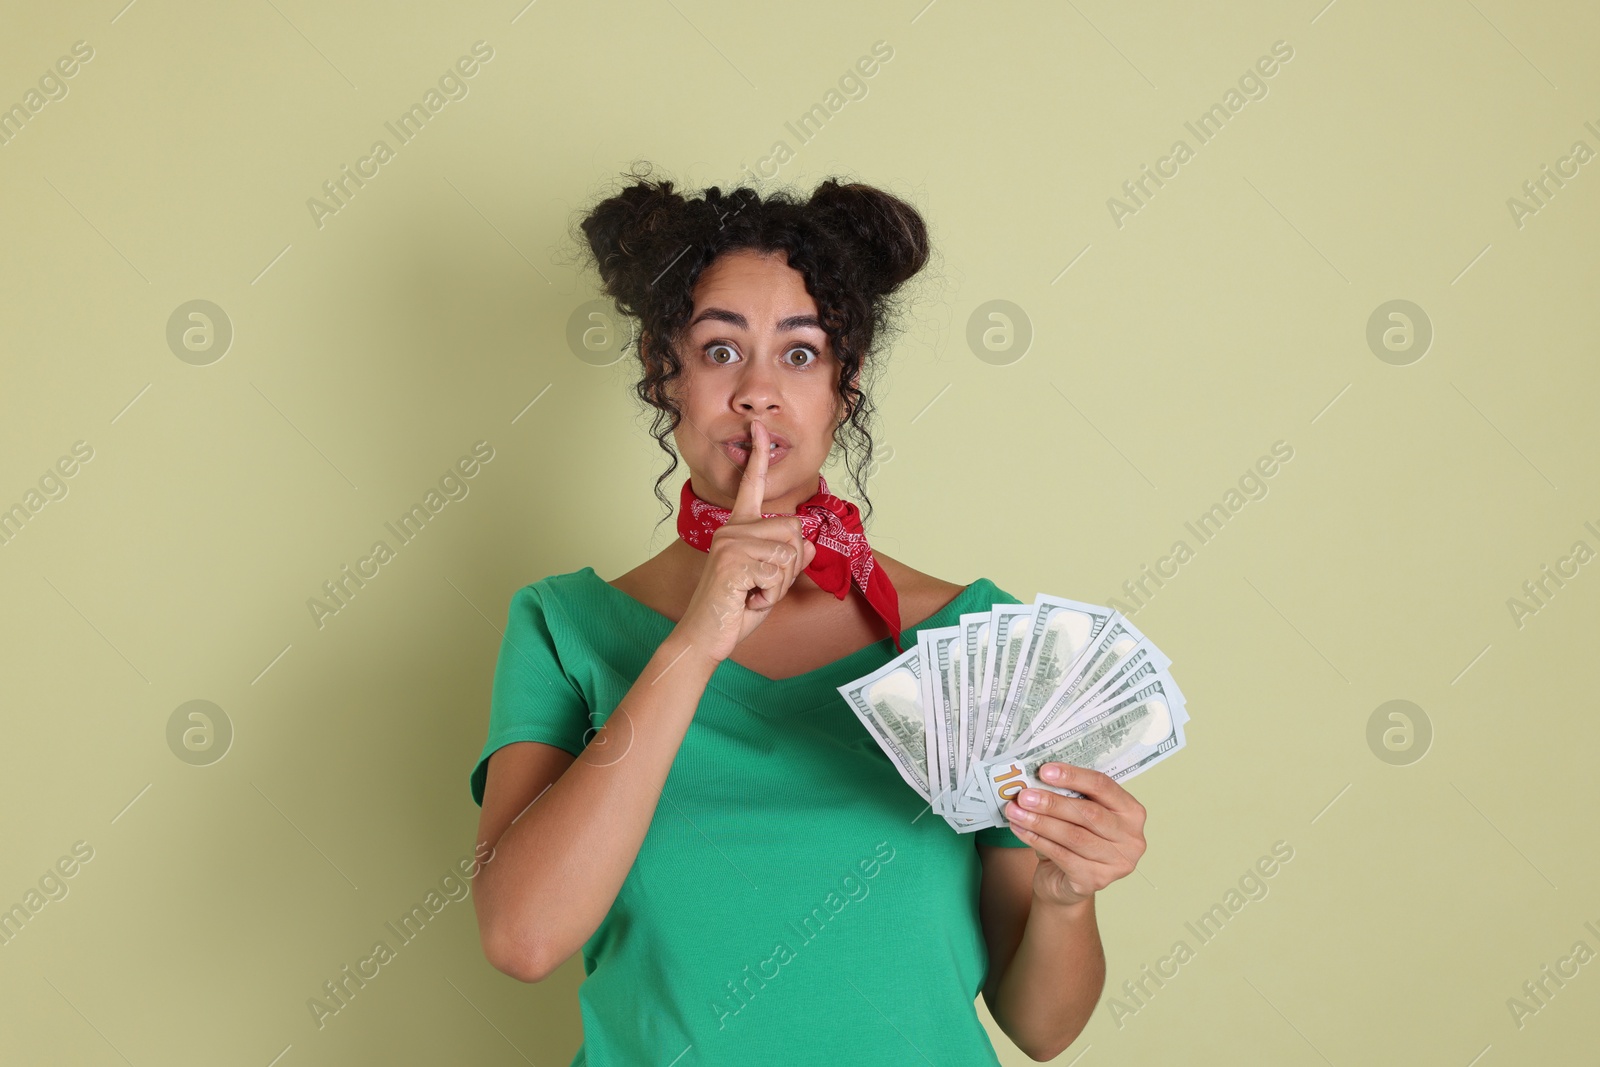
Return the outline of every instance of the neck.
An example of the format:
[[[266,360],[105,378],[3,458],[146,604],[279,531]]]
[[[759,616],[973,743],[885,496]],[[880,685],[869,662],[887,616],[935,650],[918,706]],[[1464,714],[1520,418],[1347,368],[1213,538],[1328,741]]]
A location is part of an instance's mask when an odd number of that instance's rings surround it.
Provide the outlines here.
[[[803,486],[808,485],[809,489],[794,490],[780,495],[769,495],[764,500],[761,509],[763,513],[771,514],[792,515],[796,513],[799,505],[819,492],[821,483],[820,472],[801,482]],[[691,473],[691,488],[695,494],[708,503],[730,510],[735,501],[733,496],[726,496],[715,489],[707,490],[710,480]],[[769,471],[769,487],[772,479]],[[737,493],[737,482],[733,492]]]

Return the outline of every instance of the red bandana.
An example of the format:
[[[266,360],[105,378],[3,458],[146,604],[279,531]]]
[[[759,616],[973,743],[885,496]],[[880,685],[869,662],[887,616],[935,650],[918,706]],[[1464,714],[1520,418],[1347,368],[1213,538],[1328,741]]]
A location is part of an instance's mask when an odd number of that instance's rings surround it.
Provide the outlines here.
[[[843,601],[853,581],[891,630],[897,653],[903,651],[897,592],[882,567],[878,565],[865,537],[856,505],[829,493],[825,481],[819,473],[819,491],[799,505],[796,512],[803,520],[803,537],[817,546],[814,558],[804,571],[817,585]],[[692,489],[692,478],[683,483],[677,519],[679,537],[698,550],[709,551],[713,533],[729,519],[731,511],[703,500]],[[778,513],[763,513],[763,517],[773,517]]]

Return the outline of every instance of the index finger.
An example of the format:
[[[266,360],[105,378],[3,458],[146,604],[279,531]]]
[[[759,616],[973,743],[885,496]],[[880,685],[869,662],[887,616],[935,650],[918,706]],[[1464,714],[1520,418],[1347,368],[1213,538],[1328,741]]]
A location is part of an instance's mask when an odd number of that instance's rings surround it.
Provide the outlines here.
[[[730,515],[731,519],[754,520],[761,518],[767,474],[769,441],[765,427],[759,420],[753,419],[751,425],[751,448]]]

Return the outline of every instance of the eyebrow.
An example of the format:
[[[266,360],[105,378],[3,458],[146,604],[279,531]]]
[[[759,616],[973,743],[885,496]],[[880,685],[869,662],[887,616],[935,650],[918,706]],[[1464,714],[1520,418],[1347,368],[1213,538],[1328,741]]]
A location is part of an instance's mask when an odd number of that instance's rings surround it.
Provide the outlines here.
[[[689,323],[691,327],[702,321],[713,320],[725,322],[742,329],[749,329],[748,319],[740,313],[717,307],[707,307]],[[779,331],[808,327],[819,329],[823,329],[817,317],[809,314],[802,314],[787,317],[779,320],[776,325]]]

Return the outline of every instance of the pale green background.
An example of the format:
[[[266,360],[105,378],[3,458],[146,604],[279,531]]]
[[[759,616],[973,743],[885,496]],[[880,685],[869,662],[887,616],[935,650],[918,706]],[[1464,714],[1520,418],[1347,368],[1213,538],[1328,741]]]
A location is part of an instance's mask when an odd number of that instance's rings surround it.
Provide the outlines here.
[[[691,0],[621,5],[201,3],[8,4],[0,21],[0,105],[10,106],[80,38],[96,55],[0,154],[4,375],[0,404],[0,505],[10,506],[80,438],[96,455],[0,554],[5,741],[0,747],[0,904],[13,904],[79,839],[96,855],[0,954],[6,1064],[565,1064],[578,1043],[577,958],[543,985],[518,984],[483,961],[469,900],[452,904],[320,1032],[305,1002],[471,848],[477,810],[468,797],[507,600],[523,583],[588,565],[613,578],[667,543],[650,487],[661,461],[630,398],[628,364],[597,369],[567,348],[567,318],[596,292],[567,238],[571,218],[635,157],[694,187],[732,184],[879,39],[895,54],[777,175],[805,191],[835,172],[887,187],[924,210],[938,249],[881,391],[874,544],[940,577],[1106,602],[1281,438],[1295,457],[1136,617],[1172,659],[1192,715],[1189,750],[1130,785],[1152,813],[1140,869],[1099,896],[1110,995],[1158,957],[1278,839],[1296,850],[1270,887],[1119,1029],[1105,1000],[1062,1064],[1553,1064],[1595,1062],[1600,963],[1591,963],[1519,1030],[1505,1002],[1600,923],[1593,651],[1600,628],[1600,563],[1590,563],[1519,629],[1505,602],[1600,523],[1595,292],[1600,163],[1592,163],[1519,229],[1505,201],[1600,123],[1593,6],[1508,3],[1126,5],[812,4],[781,9]],[[497,455],[421,536],[319,631],[305,603],[481,438]],[[305,203],[480,38],[494,59],[320,231]],[[1251,103],[1122,229],[1105,205],[1279,39],[1296,53]],[[1421,362],[1391,367],[1366,347],[1367,317],[1391,298],[1419,303],[1437,332]],[[964,342],[969,315],[992,298],[1019,304],[1036,330],[1031,351],[1006,367],[979,361]],[[237,730],[226,759],[194,768],[168,750],[167,719],[192,698],[220,704]],[[193,298],[219,303],[237,331],[225,359],[193,367],[167,349],[167,317]],[[1421,762],[1390,767],[1367,748],[1368,716],[1396,697],[1422,706],[1436,734]],[[1028,1062],[990,1025],[1007,1065]]]

